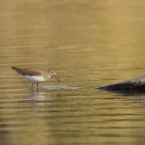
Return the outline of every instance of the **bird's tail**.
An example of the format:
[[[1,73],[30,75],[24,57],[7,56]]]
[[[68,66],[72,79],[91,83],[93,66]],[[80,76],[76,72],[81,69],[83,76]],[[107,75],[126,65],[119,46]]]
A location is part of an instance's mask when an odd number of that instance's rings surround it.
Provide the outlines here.
[[[12,66],[11,69],[15,70],[16,72],[21,73],[22,69],[17,67]]]
[[[13,66],[10,68],[15,70],[17,68]]]
[[[13,66],[10,68],[14,70],[17,71],[19,70],[19,68]]]

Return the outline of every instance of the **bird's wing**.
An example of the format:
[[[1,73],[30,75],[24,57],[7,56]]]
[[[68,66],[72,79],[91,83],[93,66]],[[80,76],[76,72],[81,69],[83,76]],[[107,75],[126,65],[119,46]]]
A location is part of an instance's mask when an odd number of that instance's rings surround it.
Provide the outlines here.
[[[22,75],[27,75],[31,76],[34,75],[39,76],[43,74],[43,70],[38,68],[24,68],[12,67],[12,69],[13,69]]]

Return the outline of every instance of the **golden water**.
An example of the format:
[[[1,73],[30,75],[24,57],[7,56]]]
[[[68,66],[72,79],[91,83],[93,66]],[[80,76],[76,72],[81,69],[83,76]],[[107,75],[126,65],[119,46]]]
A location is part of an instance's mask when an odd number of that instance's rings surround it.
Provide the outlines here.
[[[95,144],[114,145],[119,144],[138,145],[145,144],[145,102],[144,94],[126,96],[109,92],[94,90],[93,88],[117,82],[136,77],[145,75],[145,11],[145,1],[123,0],[119,1],[113,0],[108,0],[104,1],[96,0],[87,1],[81,0],[63,0],[59,1],[49,0],[16,0],[12,2],[7,1],[1,1],[0,8],[0,102],[0,144],[5,145],[9,144],[22,145],[27,145],[31,144],[40,145],[52,145]],[[31,93],[30,88],[31,84],[14,71],[10,69],[11,66],[28,67],[53,68],[62,82],[61,86],[56,79],[52,78],[47,82],[40,84],[39,93]]]

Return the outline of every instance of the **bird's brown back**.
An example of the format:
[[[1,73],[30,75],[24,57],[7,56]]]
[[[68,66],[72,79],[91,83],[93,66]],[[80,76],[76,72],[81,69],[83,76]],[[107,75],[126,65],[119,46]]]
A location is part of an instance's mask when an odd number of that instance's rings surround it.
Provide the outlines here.
[[[22,75],[24,75],[35,76],[33,75],[38,76],[42,75],[47,76],[48,75],[48,71],[44,69],[36,68],[22,68],[14,67],[14,66],[10,69],[13,69]]]

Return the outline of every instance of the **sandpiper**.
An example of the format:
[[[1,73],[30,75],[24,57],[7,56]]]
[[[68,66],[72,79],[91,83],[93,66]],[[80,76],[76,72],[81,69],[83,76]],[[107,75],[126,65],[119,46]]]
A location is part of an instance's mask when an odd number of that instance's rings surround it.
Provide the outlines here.
[[[22,68],[14,67],[14,66],[10,69],[13,69],[23,76],[25,79],[32,83],[31,88],[32,91],[33,89],[33,84],[36,83],[37,85],[37,92],[38,90],[38,85],[39,83],[47,81],[47,80],[53,76],[56,77],[57,80],[61,83],[61,82],[57,77],[54,71],[54,70],[51,69],[47,70],[39,68],[33,68],[35,67],[31,68]]]

